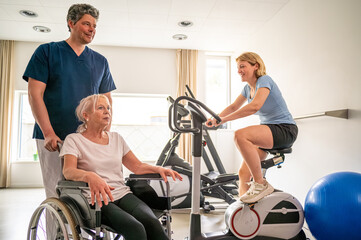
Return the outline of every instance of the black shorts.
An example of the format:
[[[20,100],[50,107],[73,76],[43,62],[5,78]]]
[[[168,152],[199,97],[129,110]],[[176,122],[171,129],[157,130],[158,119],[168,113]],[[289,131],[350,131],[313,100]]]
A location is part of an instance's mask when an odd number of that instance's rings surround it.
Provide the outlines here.
[[[263,124],[269,127],[272,133],[273,139],[273,145],[272,149],[274,149],[287,148],[292,146],[296,139],[298,134],[298,129],[297,125],[293,124]]]

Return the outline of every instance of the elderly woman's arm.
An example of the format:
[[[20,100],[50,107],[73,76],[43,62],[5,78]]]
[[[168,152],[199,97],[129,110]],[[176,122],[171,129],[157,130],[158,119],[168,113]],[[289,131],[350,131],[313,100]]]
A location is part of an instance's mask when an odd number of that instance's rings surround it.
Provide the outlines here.
[[[108,204],[108,200],[107,195],[111,199],[109,200],[114,201],[113,197],[111,192],[114,188],[110,186],[100,177],[96,173],[79,169],[77,167],[77,157],[73,155],[67,154],[64,157],[63,175],[67,180],[78,181],[82,181],[88,183],[89,188],[91,193],[91,201],[94,205],[95,199],[101,208],[102,205],[101,196],[106,206]]]
[[[123,162],[124,166],[128,168],[131,171],[136,174],[158,173],[159,173],[166,183],[167,181],[167,176],[171,176],[175,181],[177,177],[177,179],[182,180],[182,179],[181,175],[177,172],[170,169],[165,168],[158,166],[153,166],[142,162],[134,155],[132,151],[129,151],[123,158]]]

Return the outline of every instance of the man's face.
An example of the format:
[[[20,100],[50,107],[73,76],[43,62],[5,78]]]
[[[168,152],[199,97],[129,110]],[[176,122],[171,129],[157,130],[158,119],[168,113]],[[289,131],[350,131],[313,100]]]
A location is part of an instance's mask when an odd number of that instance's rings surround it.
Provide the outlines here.
[[[97,23],[95,18],[88,14],[84,14],[82,18],[80,19],[74,24],[70,21],[68,23],[71,29],[71,35],[75,37],[75,39],[81,43],[82,44],[87,44],[91,43],[95,35],[96,31],[96,23]]]

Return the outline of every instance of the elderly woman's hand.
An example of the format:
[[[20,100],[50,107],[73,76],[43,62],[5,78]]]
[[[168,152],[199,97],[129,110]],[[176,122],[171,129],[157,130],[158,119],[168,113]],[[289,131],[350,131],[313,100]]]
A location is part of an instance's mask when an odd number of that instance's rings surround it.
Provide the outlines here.
[[[157,167],[157,171],[161,176],[164,180],[166,182],[168,181],[167,176],[171,176],[173,180],[176,180],[177,179],[181,181],[183,180],[182,176],[177,172],[171,169],[161,167]]]
[[[100,207],[102,207],[102,202],[101,200],[103,199],[105,205],[108,205],[109,201],[107,196],[109,196],[110,201],[114,201],[114,199],[111,193],[111,190],[114,190],[114,187],[109,186],[104,180],[95,173],[92,172],[91,171],[87,177],[87,181],[90,189],[91,195],[91,202],[93,206],[95,202],[95,199],[99,206]]]

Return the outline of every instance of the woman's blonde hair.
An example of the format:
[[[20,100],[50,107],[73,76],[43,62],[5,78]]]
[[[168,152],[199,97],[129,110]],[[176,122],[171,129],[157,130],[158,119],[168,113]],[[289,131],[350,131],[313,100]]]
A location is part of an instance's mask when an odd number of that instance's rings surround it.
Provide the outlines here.
[[[81,133],[87,129],[87,120],[84,118],[83,113],[91,113],[95,111],[96,104],[99,98],[104,98],[108,100],[107,96],[106,96],[102,94],[95,94],[84,98],[81,100],[75,111],[77,117],[80,122],[82,122],[79,126],[78,125],[77,132]]]
[[[266,75],[266,68],[264,63],[262,59],[258,54],[251,52],[246,52],[242,54],[236,59],[237,64],[240,61],[246,61],[253,66],[256,64],[258,64],[258,68],[255,73],[257,78],[258,78],[261,76]]]

